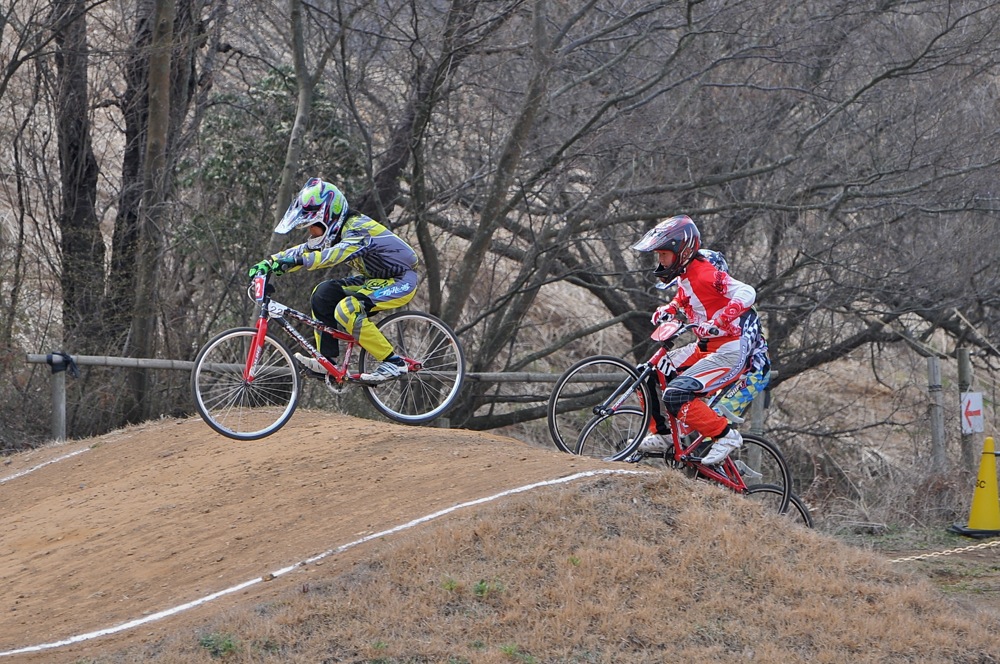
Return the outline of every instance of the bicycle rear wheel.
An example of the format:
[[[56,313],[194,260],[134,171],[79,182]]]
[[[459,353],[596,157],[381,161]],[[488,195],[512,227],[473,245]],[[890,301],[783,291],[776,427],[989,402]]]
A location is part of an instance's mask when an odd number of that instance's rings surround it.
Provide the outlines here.
[[[602,404],[626,381],[632,382],[638,380],[639,375],[635,367],[621,359],[611,356],[592,356],[578,361],[562,374],[555,385],[547,403],[547,422],[551,438],[558,449],[564,452],[576,454],[581,449],[578,444],[585,428],[595,417],[594,408]],[[647,405],[651,397],[648,386],[641,382],[638,390],[629,395],[619,408],[629,410],[621,415],[620,424],[624,426],[626,415],[630,422],[629,430],[639,431],[644,436],[650,415]],[[592,452],[586,452],[587,446],[582,449],[590,456],[608,456],[596,451],[596,446],[591,445]]]
[[[376,409],[390,419],[405,424],[422,424],[440,417],[455,403],[465,376],[464,354],[458,338],[448,325],[432,315],[416,311],[404,311],[391,314],[376,324],[398,354],[419,363],[420,367],[397,378],[375,385],[362,385],[366,396]],[[359,365],[361,373],[373,371],[379,362],[362,349],[359,355]]]
[[[221,333],[205,344],[196,357],[191,380],[192,393],[198,413],[207,424],[218,433],[237,440],[256,440],[272,434],[284,425],[294,413],[300,392],[300,377],[290,352],[283,342],[267,333],[251,380],[244,378],[247,362],[257,331],[254,327],[232,329]]]
[[[768,510],[777,511],[783,496],[783,487],[767,484],[757,484],[749,487],[746,496],[766,506]],[[782,516],[792,522],[809,528],[813,528],[813,521],[809,509],[796,494],[791,493],[789,497],[789,504]]]
[[[778,511],[783,512],[788,509],[792,484],[791,475],[787,464],[779,449],[771,442],[759,435],[750,433],[743,433],[743,446],[730,454],[729,458],[739,472],[748,488],[758,485],[776,486],[783,492],[776,507]]]

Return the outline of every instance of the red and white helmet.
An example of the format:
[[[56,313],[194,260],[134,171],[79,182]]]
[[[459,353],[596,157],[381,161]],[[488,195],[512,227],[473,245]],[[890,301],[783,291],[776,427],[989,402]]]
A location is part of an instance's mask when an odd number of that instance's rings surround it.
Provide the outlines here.
[[[646,253],[656,251],[661,252],[659,265],[654,270],[654,275],[665,281],[670,281],[680,275],[696,255],[700,247],[700,232],[691,218],[686,215],[677,215],[659,223],[631,247],[635,250]]]

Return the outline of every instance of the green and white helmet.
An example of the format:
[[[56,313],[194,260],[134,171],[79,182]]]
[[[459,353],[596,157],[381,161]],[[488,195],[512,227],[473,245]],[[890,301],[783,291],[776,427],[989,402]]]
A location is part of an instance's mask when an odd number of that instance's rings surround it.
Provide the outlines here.
[[[343,193],[334,185],[315,177],[309,180],[292,201],[282,218],[274,230],[276,234],[286,234],[295,229],[307,228],[314,225],[319,225],[325,230],[321,236],[308,239],[307,244],[312,248],[325,247],[340,231],[349,209],[348,203]]]

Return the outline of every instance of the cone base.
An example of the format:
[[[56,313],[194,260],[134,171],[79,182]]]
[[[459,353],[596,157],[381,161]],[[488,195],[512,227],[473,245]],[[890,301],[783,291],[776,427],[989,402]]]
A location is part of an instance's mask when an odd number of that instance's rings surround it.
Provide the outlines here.
[[[984,538],[1000,536],[1000,530],[992,530],[974,529],[964,526],[960,526],[956,524],[948,528],[948,531],[954,533],[968,537],[977,538]]]

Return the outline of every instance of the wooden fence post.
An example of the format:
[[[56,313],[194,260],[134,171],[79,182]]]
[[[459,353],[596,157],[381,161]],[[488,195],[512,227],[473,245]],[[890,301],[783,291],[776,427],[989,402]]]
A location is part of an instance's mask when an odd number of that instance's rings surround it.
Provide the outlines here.
[[[928,364],[928,391],[931,399],[929,409],[931,428],[931,451],[932,471],[937,474],[944,473],[947,468],[947,460],[945,450],[944,407],[940,364],[937,357],[931,356],[927,358]]]

